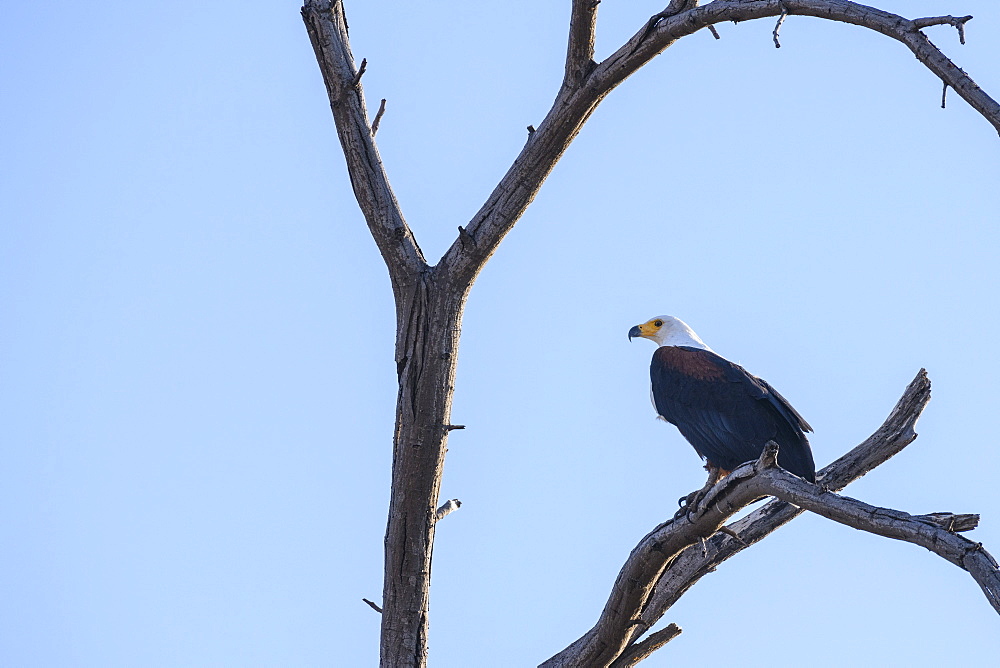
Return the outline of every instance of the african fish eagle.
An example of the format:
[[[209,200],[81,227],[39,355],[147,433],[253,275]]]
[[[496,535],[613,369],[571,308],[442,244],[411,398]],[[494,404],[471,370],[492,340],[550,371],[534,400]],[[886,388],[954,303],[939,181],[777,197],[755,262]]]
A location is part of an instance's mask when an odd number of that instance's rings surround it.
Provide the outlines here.
[[[741,464],[758,459],[768,441],[774,440],[779,446],[778,463],[784,469],[811,482],[815,482],[815,465],[806,434],[813,429],[784,398],[766,382],[712,351],[686,323],[672,316],[658,316],[630,329],[628,336],[646,338],[658,344],[650,368],[652,401],[659,416],[675,426],[706,462],[711,485]]]

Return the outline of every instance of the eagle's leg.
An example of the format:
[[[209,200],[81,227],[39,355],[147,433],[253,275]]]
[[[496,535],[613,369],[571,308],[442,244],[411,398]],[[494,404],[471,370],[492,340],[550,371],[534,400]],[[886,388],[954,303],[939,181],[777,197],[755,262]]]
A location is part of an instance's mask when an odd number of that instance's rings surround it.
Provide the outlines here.
[[[691,493],[685,497],[681,497],[678,501],[680,508],[675,514],[674,519],[678,519],[682,516],[689,519],[689,515],[693,512],[697,510],[699,504],[711,488],[731,472],[715,465],[711,461],[707,461],[704,467],[708,472],[708,478],[706,484],[700,489]]]

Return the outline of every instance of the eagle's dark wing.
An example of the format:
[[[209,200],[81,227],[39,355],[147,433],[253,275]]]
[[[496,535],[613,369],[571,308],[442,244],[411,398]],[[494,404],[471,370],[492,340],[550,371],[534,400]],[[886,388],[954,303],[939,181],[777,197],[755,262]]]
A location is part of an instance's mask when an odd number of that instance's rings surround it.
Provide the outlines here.
[[[806,434],[811,428],[786,400],[767,383],[735,364],[710,351],[690,347],[662,346],[654,354],[651,366],[652,397],[658,414],[677,427],[698,453],[714,465],[729,471],[743,463],[757,459],[768,441],[773,440],[779,444],[779,465],[790,472],[811,481],[815,481],[815,467]]]

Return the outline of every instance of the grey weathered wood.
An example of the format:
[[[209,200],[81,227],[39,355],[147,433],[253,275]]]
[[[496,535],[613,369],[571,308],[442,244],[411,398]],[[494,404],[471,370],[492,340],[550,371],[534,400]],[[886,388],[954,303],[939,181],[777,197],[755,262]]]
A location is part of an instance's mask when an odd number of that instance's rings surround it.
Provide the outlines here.
[[[393,449],[392,487],[386,536],[381,647],[381,666],[426,666],[430,571],[436,513],[447,439],[462,313],[468,292],[477,275],[535,196],[548,174],[602,99],[636,70],[682,37],[720,22],[739,21],[789,14],[806,15],[863,26],[898,40],[1000,131],[1000,106],[927,40],[919,28],[947,24],[962,28],[967,18],[939,17],[912,21],[876,9],[841,0],[718,0],[698,8],[696,0],[672,0],[666,9],[652,18],[624,45],[599,64],[593,61],[597,1],[572,0],[564,78],[553,105],[492,193],[435,266],[428,264],[405,220],[385,173],[367,114],[362,83],[365,66],[357,67],[352,56],[342,0],[307,0],[301,11],[324,81],[355,196],[390,274],[396,305],[397,329],[395,352],[399,383]],[[771,506],[745,534],[765,533],[796,514],[787,507]],[[667,633],[636,644],[636,633],[629,633],[629,648],[621,660],[638,660],[647,647],[660,646]]]
[[[737,537],[721,532],[704,541],[682,550],[652,584],[653,590],[648,600],[644,601],[635,618],[641,620],[641,629],[651,628],[680,597],[703,576],[713,571],[723,562],[767,536],[804,511],[784,501],[774,500],[727,527]],[[921,369],[909,384],[883,424],[866,440],[818,472],[818,482],[828,489],[839,490],[889,459],[916,439],[915,424],[930,399],[931,386],[925,370]],[[585,648],[594,645],[600,625],[615,628],[624,635],[625,624],[620,621],[605,620],[608,610],[607,605],[597,625],[564,650],[542,665],[547,667],[564,666],[599,665],[586,662]],[[640,633],[626,633],[621,651],[627,654],[630,646],[640,641]],[[634,618],[630,615],[625,622],[631,622]]]
[[[760,493],[772,496],[845,525],[879,535],[919,545],[968,572],[979,585],[992,607],[1000,614],[1000,571],[995,560],[980,543],[974,542],[932,521],[897,510],[872,506],[866,503],[828,491],[776,468],[762,470],[749,484]]]
[[[956,530],[947,515],[967,527],[971,516],[938,514],[939,516],[912,516],[900,511],[878,508],[828,490],[825,485],[809,483],[776,467],[776,446],[772,443],[755,463],[743,465],[709,492],[709,495],[689,517],[662,523],[640,541],[624,564],[597,624],[579,639],[543,664],[541,668],[596,667],[629,664],[627,661],[640,652],[644,657],[651,653],[646,641],[656,638],[656,648],[665,644],[654,634],[645,640],[639,639],[689,586],[739,550],[736,548],[724,554],[719,541],[741,544],[740,550],[763,537],[806,509],[848,526],[920,545],[969,572],[980,586],[991,605],[1000,613],[1000,569],[982,546],[952,532]],[[834,480],[833,486],[843,488],[845,474],[859,477],[915,439],[912,427],[929,398],[929,384],[922,370],[881,429],[863,444],[822,471]],[[733,535],[715,532],[722,528],[722,522],[761,496],[773,496],[779,499],[728,527]],[[666,588],[675,594],[664,599]]]

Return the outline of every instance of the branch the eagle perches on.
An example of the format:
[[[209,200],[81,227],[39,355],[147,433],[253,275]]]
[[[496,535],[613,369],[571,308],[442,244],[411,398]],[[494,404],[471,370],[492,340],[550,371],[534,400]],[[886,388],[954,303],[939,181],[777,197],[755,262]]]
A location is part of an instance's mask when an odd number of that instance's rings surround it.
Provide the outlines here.
[[[932,513],[918,516],[874,506],[834,493],[892,457],[917,438],[913,427],[930,398],[930,381],[921,369],[881,427],[861,444],[819,472],[816,485],[777,468],[777,445],[770,443],[756,462],[745,463],[713,487],[690,514],[659,525],[639,542],[622,568],[597,625],[564,650],[542,664],[540,668],[561,668],[571,666],[631,666],[634,658],[649,656],[648,640],[653,640],[658,648],[681,632],[674,624],[668,637],[642,639],[643,633],[657,623],[674,602],[699,579],[725,561],[807,510],[854,528],[920,545],[970,573],[996,611],[1000,614],[1000,571],[995,560],[981,545],[956,534],[978,525],[978,515],[957,515],[953,513]],[[723,524],[736,513],[761,497],[775,497],[764,506],[728,526]]]
[[[374,140],[385,106],[369,124],[361,78],[367,66],[355,67],[342,0],[306,0],[302,14],[324,81],[355,196],[388,269],[396,305],[397,329],[395,356],[399,379],[381,616],[381,666],[426,666],[431,557],[437,520],[458,506],[440,503],[440,486],[447,444],[462,316],[468,291],[481,270],[536,195],[549,173],[600,102],[628,77],[680,39],[706,28],[717,38],[716,24],[774,17],[807,16],[865,27],[901,42],[924,65],[1000,132],[1000,105],[927,39],[922,29],[940,25],[955,26],[964,44],[966,17],[945,16],[910,19],[845,0],[715,0],[699,6],[698,0],[671,0],[666,9],[647,20],[628,41],[601,62],[593,60],[598,0],[572,0],[564,76],[551,108],[541,123],[529,125],[527,141],[502,179],[435,265],[428,263],[395,198]],[[968,524],[968,517],[943,514],[916,517],[876,508],[832,494],[898,452],[915,437],[912,426],[929,395],[929,383],[922,371],[881,429],[873,437],[821,471],[820,487],[809,486],[761,461],[737,470],[693,513],[691,524],[663,524],[639,544],[622,571],[637,575],[621,576],[597,625],[544,666],[630,666],[640,661],[680,632],[674,625],[641,637],[683,593],[707,572],[807,509],[866,530],[927,546],[928,536],[949,551],[936,553],[970,571],[999,612],[996,563],[977,545],[947,531]],[[776,496],[774,500],[718,532],[730,510],[761,496]]]

